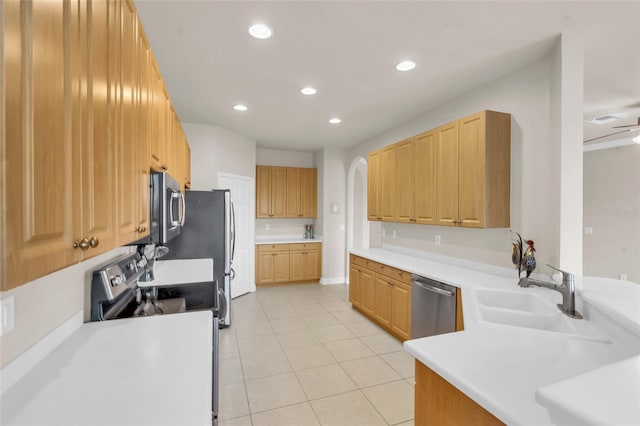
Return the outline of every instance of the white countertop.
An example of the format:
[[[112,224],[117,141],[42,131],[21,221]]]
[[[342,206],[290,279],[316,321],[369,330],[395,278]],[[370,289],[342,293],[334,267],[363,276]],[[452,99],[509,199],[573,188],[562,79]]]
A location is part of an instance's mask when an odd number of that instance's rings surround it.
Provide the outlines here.
[[[212,393],[212,334],[213,320],[211,311],[96,322],[84,324],[2,395],[0,424],[5,425],[106,425],[210,425]]]
[[[182,259],[174,260],[156,261],[154,267],[154,280],[145,282],[139,280],[138,287],[144,287],[187,284],[213,281],[213,267],[214,269],[213,259],[209,258],[207,259]]]
[[[321,236],[316,236],[312,239],[308,239],[301,236],[257,236],[255,239],[255,245],[270,244],[283,244],[306,243],[318,243],[322,242]]]
[[[580,388],[585,384],[568,380],[590,374],[602,367],[640,354],[640,306],[640,287],[632,283],[586,277],[575,277],[578,290],[577,307],[585,316],[578,326],[594,331],[593,335],[606,337],[601,340],[572,335],[483,322],[477,311],[476,292],[480,287],[532,293],[554,303],[561,303],[561,294],[542,288],[521,289],[516,284],[516,271],[437,255],[423,258],[384,249],[363,249],[351,251],[357,255],[462,288],[462,301],[465,331],[406,341],[405,349],[501,420],[508,424],[553,424],[548,410],[553,408],[544,398],[536,397],[538,389],[551,389],[568,379],[562,390],[565,399],[556,400],[557,405],[564,407],[582,407]],[[614,398],[627,390],[621,386],[610,387],[608,380],[615,380],[617,376],[612,370],[594,376],[589,385],[592,389],[601,389],[600,393]],[[631,344],[619,344],[618,335],[608,340],[609,334],[594,323],[597,311],[603,312],[616,323],[625,337],[631,336]],[[589,415],[594,419],[606,418],[611,409],[606,402],[591,402]],[[618,410],[617,418],[634,419],[638,404],[627,406],[627,412]],[[640,386],[640,370],[626,368],[627,380]]]

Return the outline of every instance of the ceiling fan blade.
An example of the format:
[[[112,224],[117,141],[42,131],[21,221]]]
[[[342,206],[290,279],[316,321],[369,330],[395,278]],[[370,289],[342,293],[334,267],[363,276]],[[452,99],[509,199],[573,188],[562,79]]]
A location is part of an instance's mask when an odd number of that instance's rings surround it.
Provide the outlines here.
[[[638,117],[637,122],[636,124],[627,125],[617,126],[612,126],[612,128],[627,128],[631,127],[640,126],[640,117]]]
[[[623,130],[616,132],[598,137],[583,141],[583,143],[586,143],[601,139],[611,136],[623,133],[628,133],[636,130],[640,130],[640,128],[635,129]]]

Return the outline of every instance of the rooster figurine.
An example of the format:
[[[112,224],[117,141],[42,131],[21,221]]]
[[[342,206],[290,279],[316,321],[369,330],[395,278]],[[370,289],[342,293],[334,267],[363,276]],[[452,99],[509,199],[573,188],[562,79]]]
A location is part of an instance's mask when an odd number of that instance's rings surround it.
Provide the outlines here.
[[[512,261],[516,268],[519,279],[523,271],[526,272],[526,276],[529,277],[536,267],[534,240],[526,240],[527,246],[525,249],[523,240],[520,234],[516,232],[518,239],[513,241]]]

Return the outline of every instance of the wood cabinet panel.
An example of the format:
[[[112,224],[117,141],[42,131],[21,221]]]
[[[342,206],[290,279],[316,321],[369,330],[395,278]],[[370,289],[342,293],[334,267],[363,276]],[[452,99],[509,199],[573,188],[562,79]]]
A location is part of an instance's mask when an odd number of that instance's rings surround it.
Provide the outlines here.
[[[393,285],[390,278],[377,274],[375,282],[375,297],[374,314],[377,320],[386,328],[391,328],[391,304]]]
[[[415,219],[415,199],[416,183],[414,177],[414,140],[411,138],[396,144],[396,181],[397,207],[396,222],[412,223]]]
[[[139,111],[139,120],[138,157],[137,161],[138,169],[137,177],[138,187],[138,226],[136,230],[138,234],[137,238],[149,235],[150,221],[149,207],[150,187],[150,154],[152,99],[151,87],[152,77],[152,56],[150,47],[145,35],[140,21],[138,19],[139,57],[140,94]]]
[[[374,315],[376,304],[376,273],[367,269],[362,269],[361,292],[361,307],[364,312],[372,316]]]
[[[261,284],[304,282],[314,281],[319,279],[321,275],[321,243],[299,243],[295,244],[264,244],[256,245],[256,283]],[[268,262],[268,255],[272,258],[273,265],[267,266],[262,266]],[[263,275],[263,271],[268,275]]]
[[[271,217],[282,218],[286,217],[286,167],[273,167],[272,170],[271,203]]]
[[[502,425],[502,422],[440,376],[416,359],[415,370],[415,425],[449,426],[462,425],[480,425],[484,426],[495,425]]]
[[[81,155],[82,186],[82,230],[79,237],[97,241],[97,246],[83,253],[83,258],[91,257],[107,251],[117,246],[116,229],[116,203],[114,203],[116,183],[115,166],[115,139],[109,128],[110,105],[104,95],[110,83],[109,64],[109,42],[113,37],[109,23],[108,2],[93,1],[95,2],[79,2],[81,16],[87,16],[86,20],[80,20],[80,37],[87,40],[86,49],[81,49],[82,57],[87,61],[80,67],[84,71],[81,83],[83,87],[80,107],[82,119],[81,145],[78,149]]]
[[[285,251],[290,250],[290,244],[261,244],[259,245],[258,246],[258,251],[261,252]]]
[[[456,290],[456,328],[455,326],[456,331],[460,331],[464,330],[464,323],[462,307],[462,298],[461,294],[462,290],[458,288]]]
[[[396,153],[396,146],[392,145],[381,150],[380,159],[380,172],[381,176],[380,183],[380,207],[381,217],[383,221],[392,221],[396,220],[397,200]]]
[[[457,121],[441,127],[436,130],[436,149],[437,155],[436,176],[437,224],[447,226],[456,226],[458,218],[458,124]]]
[[[484,222],[485,188],[485,146],[483,141],[485,132],[483,114],[479,113],[459,120],[459,151],[458,155],[459,197],[458,216],[463,226],[474,227],[480,227]]]
[[[72,91],[71,81],[78,83],[77,59],[71,45],[71,37],[66,36],[76,21],[65,17],[65,5],[63,1],[33,2],[2,2],[4,17],[3,27],[4,57],[3,72],[5,81],[12,83],[5,85],[5,123],[6,151],[5,176],[11,179],[11,189],[7,188],[6,199],[6,247],[6,276],[2,283],[3,291],[79,261],[82,255],[80,250],[74,250],[72,244],[81,231],[80,219],[81,198],[79,192],[78,160],[74,160],[74,148],[78,142],[80,128],[72,128],[72,113],[80,113],[70,107],[79,103],[79,83]]]
[[[306,254],[302,251],[297,250],[295,251],[290,251],[290,279],[293,281],[301,281],[305,280],[306,272]]]
[[[302,216],[301,209],[301,189],[300,168],[292,168],[288,167],[286,170],[286,217],[297,217]]]
[[[256,166],[256,218],[267,218],[271,216],[271,174],[272,168],[267,166]]]
[[[320,268],[321,264],[321,250],[310,250],[306,252],[305,259],[305,280],[318,280],[321,276],[321,272]]]
[[[381,220],[380,199],[380,182],[381,178],[380,161],[380,151],[376,151],[368,154],[368,169],[367,173],[368,193],[367,205],[368,211],[368,219],[371,221]]]
[[[354,307],[360,307],[361,303],[361,290],[362,270],[353,264],[353,260],[350,265],[349,282],[349,299]]]
[[[300,202],[301,206],[300,207],[301,217],[308,218],[313,218],[317,217],[317,168],[302,168],[300,171],[300,185],[301,191]]]
[[[413,161],[414,167],[414,193],[415,199],[414,222],[420,224],[436,224],[436,218],[436,131],[429,131],[416,136],[414,139]]]
[[[261,284],[274,282],[275,278],[275,265],[273,253],[269,252],[260,253],[260,251],[256,257],[257,261],[257,269],[256,267],[257,275],[256,282]]]
[[[274,262],[274,282],[286,282],[290,281],[290,254],[287,250],[286,252],[273,252]]]
[[[410,339],[411,335],[411,289],[410,285],[407,285],[394,280],[393,283],[391,299],[391,326],[393,331],[403,339]]]

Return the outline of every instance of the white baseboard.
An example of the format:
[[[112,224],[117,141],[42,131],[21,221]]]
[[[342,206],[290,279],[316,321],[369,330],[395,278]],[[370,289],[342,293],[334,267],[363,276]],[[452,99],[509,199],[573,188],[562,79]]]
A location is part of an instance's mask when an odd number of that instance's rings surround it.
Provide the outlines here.
[[[320,284],[322,285],[326,285],[345,284],[346,282],[346,277],[340,277],[324,278],[324,277],[320,279]]]
[[[6,391],[17,382],[64,341],[68,337],[76,331],[83,323],[83,311],[80,310],[55,329],[40,340],[30,348],[0,370],[0,395]]]

